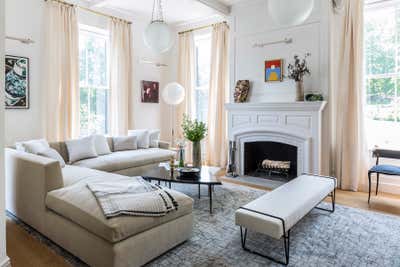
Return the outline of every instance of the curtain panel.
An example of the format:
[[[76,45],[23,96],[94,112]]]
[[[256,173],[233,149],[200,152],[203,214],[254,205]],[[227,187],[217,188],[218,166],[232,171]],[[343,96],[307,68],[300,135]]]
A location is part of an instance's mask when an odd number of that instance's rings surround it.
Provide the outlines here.
[[[183,102],[179,105],[177,107],[175,111],[173,110],[171,111],[176,113],[175,119],[172,126],[175,133],[175,138],[183,139],[182,125],[184,113],[190,116],[192,113],[192,106],[193,98],[192,94],[194,89],[195,61],[195,50],[194,37],[193,32],[187,32],[179,35],[178,48],[178,83],[182,85],[185,89],[185,98]],[[185,157],[185,162],[192,162],[192,145],[189,141],[186,146]],[[172,143],[176,142],[172,139]],[[171,109],[174,107],[170,107]]]
[[[207,165],[214,166],[225,167],[227,163],[227,152],[228,148],[227,135],[227,117],[225,107],[225,103],[228,103],[229,81],[229,26],[225,23],[220,23],[213,26],[211,46],[211,68],[209,94],[208,124],[208,133],[206,145],[206,161]]]
[[[110,103],[109,107],[110,129],[110,134],[115,135],[126,135],[129,129],[133,128],[133,108],[131,104],[133,101],[132,91],[133,75],[132,56],[133,57],[131,24],[116,18],[112,18],[109,23],[110,35]]]
[[[56,141],[70,139],[79,136],[79,42],[78,23],[76,7],[48,0],[45,4],[45,15],[46,19],[45,26],[44,75],[43,80],[45,93],[44,96],[45,101],[43,105],[44,110],[45,126],[44,130],[46,138],[50,141]]]
[[[366,179],[368,167],[368,153],[364,125],[364,97],[363,74],[364,61],[363,38],[363,28],[364,22],[363,18],[364,4],[364,0],[345,0],[344,7],[341,12],[333,14],[331,18],[331,40],[330,69],[331,73],[330,78],[330,99],[331,129],[331,154],[333,174],[338,178],[340,189],[356,191],[360,188],[360,182]]]

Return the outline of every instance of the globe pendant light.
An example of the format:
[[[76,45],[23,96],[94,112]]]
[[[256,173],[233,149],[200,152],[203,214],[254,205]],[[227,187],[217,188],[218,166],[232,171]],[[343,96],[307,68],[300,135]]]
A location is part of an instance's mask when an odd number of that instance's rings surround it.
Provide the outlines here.
[[[145,30],[144,35],[144,42],[151,50],[157,54],[163,53],[167,51],[172,47],[174,39],[173,40],[173,35],[169,27],[164,20],[163,16],[162,5],[161,0],[154,0],[153,4],[152,19],[150,23]]]
[[[276,23],[282,26],[294,26],[298,25],[302,23],[310,16],[314,6],[314,0],[268,0],[268,9],[270,15]]]

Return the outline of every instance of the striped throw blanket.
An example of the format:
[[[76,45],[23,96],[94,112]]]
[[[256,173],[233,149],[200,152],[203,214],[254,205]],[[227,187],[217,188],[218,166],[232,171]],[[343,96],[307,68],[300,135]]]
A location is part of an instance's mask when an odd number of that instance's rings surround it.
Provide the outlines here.
[[[141,216],[158,217],[166,215],[169,212],[178,209],[178,203],[168,191],[157,185],[152,184],[146,181],[141,177],[135,177],[128,180],[113,182],[98,182],[88,183],[87,186],[93,193],[102,209],[107,219],[122,215],[135,216]]]

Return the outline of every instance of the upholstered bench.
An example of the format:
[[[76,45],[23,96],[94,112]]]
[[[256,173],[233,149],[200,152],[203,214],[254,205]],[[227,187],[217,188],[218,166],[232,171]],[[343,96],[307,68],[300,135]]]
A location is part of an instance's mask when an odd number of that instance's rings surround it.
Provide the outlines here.
[[[316,208],[331,212],[335,211],[335,198],[336,178],[330,177],[305,174],[283,185],[271,192],[266,194],[242,207],[237,210],[235,214],[236,225],[240,226],[241,238],[242,246],[244,250],[248,251],[267,258],[275,262],[286,265],[289,263],[289,250],[290,232],[291,228],[314,208]],[[281,261],[271,257],[252,250],[246,247],[246,239],[248,230],[267,235],[278,240],[283,238],[285,261]],[[330,196],[332,201],[332,209],[325,209],[317,207],[327,196]]]

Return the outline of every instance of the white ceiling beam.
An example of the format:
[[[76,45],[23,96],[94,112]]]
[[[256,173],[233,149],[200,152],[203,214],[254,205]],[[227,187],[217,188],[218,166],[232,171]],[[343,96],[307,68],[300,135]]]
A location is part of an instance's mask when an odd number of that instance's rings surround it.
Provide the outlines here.
[[[103,7],[110,1],[106,0],[91,0],[89,6],[90,7]]]
[[[195,0],[211,8],[224,15],[230,15],[231,11],[231,7],[217,0]]]

